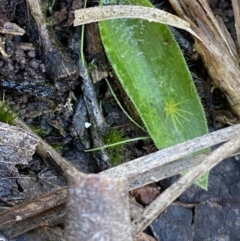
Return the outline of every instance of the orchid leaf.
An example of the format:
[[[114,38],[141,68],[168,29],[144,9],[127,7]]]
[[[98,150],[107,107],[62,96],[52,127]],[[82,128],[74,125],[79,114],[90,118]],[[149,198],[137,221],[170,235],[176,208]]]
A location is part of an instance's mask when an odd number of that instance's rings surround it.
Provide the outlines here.
[[[126,18],[122,19],[101,21],[99,27],[102,40],[108,58],[118,78],[124,89],[136,108],[149,134],[157,147],[161,149],[177,144],[202,135],[208,133],[206,120],[204,112],[190,73],[181,51],[169,28],[165,25],[144,20],[130,19]],[[149,7],[154,7],[146,0],[106,0],[101,4],[139,5]],[[208,177],[208,173],[201,178],[198,183],[202,188],[207,189]]]

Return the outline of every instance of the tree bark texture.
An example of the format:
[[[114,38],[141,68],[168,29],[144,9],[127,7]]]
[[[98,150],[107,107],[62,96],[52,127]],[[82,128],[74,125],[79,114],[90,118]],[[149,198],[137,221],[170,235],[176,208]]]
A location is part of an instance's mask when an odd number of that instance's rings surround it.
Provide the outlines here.
[[[76,174],[72,174],[68,173],[68,198],[66,210],[67,211],[65,227],[65,237],[67,241],[84,240],[98,241],[101,240],[107,241],[108,240],[128,241],[132,240],[131,220],[130,219],[129,206],[127,192],[126,188],[127,186],[124,179],[111,179],[103,176],[92,174],[88,175],[80,173]]]

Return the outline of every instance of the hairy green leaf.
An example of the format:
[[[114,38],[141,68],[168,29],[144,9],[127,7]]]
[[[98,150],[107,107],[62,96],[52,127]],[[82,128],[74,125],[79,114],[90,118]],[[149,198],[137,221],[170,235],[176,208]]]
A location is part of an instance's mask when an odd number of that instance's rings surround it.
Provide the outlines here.
[[[100,32],[107,56],[124,89],[135,106],[151,137],[158,148],[162,149],[207,133],[208,131],[204,112],[190,73],[187,66],[180,49],[168,27],[164,25],[143,20],[128,19],[124,19],[103,21],[99,23]],[[153,6],[146,0],[121,0],[118,2],[115,0],[105,0],[107,4],[138,5],[150,7]],[[207,173],[201,181],[200,185],[206,189],[207,187]]]

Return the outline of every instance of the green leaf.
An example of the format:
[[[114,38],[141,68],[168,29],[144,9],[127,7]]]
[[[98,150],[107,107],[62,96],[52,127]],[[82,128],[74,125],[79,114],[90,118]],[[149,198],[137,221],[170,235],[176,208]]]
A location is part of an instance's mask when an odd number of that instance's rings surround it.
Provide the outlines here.
[[[139,114],[156,146],[161,149],[174,145],[207,133],[208,131],[204,112],[190,73],[187,66],[181,51],[170,30],[166,25],[150,22],[144,20],[130,19],[124,19],[103,21],[99,23],[100,32],[103,44],[108,58],[124,89],[136,108]],[[152,7],[151,3],[146,0],[121,0],[118,2],[114,0],[106,0],[108,4],[137,5]],[[207,189],[207,173],[200,182],[202,188]]]

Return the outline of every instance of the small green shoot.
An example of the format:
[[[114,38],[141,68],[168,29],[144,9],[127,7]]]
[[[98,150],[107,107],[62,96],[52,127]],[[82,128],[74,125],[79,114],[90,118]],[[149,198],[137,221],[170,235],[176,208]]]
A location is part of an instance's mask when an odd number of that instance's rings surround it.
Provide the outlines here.
[[[44,137],[48,135],[49,133],[42,129],[34,125],[29,126],[31,127],[32,131],[36,134],[41,137]]]
[[[146,136],[147,137],[140,137],[129,139],[119,142],[115,143],[107,144],[103,146],[91,149],[85,150],[85,152],[90,152],[99,150],[107,148],[112,147],[119,145],[125,144],[131,142],[141,140],[145,140],[150,138]]]
[[[95,64],[95,59],[94,59],[89,63],[87,68],[89,73],[90,73],[96,69],[97,68]]]
[[[123,144],[120,144],[113,146],[107,148],[110,158],[112,166],[116,166],[121,164],[123,162],[124,158],[125,143],[121,143]],[[124,131],[122,130],[111,129],[108,134],[109,135],[105,136],[104,141],[107,145],[110,145],[114,143],[119,143],[123,142],[128,139],[124,137]]]
[[[16,118],[19,114],[20,113],[15,114],[12,110],[12,108],[6,103],[5,98],[5,94],[3,94],[3,98],[0,104],[0,121],[8,124],[13,124],[14,119],[16,119]]]
[[[64,144],[59,144],[61,143],[57,144],[53,144],[52,146],[58,153],[62,154],[64,149]]]
[[[48,8],[50,14],[52,15],[53,8],[55,4],[56,0],[52,0],[51,6]]]
[[[104,142],[107,144],[102,147],[95,148],[90,150],[86,150],[86,152],[99,150],[102,149],[107,148],[107,150],[109,154],[112,166],[116,166],[121,164],[123,162],[124,158],[124,156],[125,144],[129,142],[141,140],[149,138],[147,137],[141,137],[130,139],[125,138],[124,135],[125,135],[124,131],[120,130],[119,131],[115,129],[111,129],[109,133],[104,138]]]
[[[123,112],[128,118],[130,121],[134,123],[134,124],[145,132],[147,131],[135,121],[131,118],[131,117],[125,110],[118,99],[111,86],[107,78],[105,78],[106,81],[110,91],[117,103],[120,108]]]

